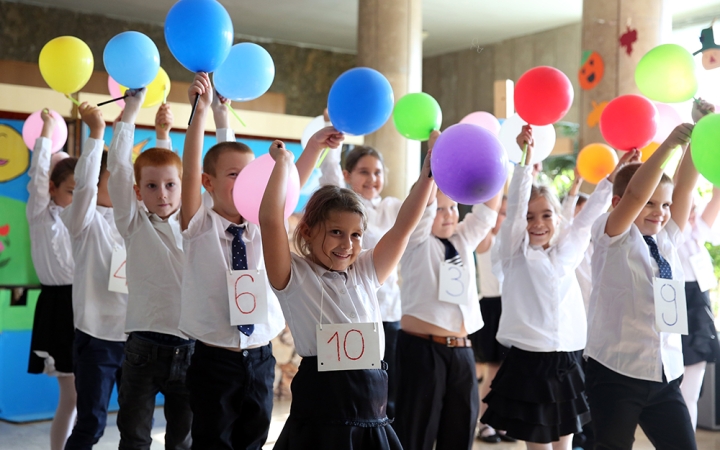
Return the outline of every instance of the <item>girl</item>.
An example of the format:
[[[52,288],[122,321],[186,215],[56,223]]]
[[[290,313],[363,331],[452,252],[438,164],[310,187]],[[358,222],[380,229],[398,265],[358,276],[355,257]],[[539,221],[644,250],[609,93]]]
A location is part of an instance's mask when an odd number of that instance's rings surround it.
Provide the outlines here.
[[[499,255],[505,280],[502,287],[503,310],[497,336],[498,341],[511,349],[493,382],[491,391],[484,400],[489,406],[480,421],[497,429],[506,430],[508,435],[526,441],[528,449],[569,449],[573,433],[579,432],[589,418],[589,410],[584,391],[584,376],[580,366],[581,352],[586,342],[586,316],[575,272],[589,243],[591,225],[610,205],[612,184],[616,171],[600,183],[582,211],[567,228],[555,233],[561,224],[561,208],[555,195],[546,187],[532,185],[531,166],[517,166],[508,193],[507,218],[499,233]],[[526,125],[517,140],[520,146],[527,144],[529,161],[533,147],[532,130]],[[618,167],[637,154],[635,150],[626,154]]]
[[[278,298],[294,338],[297,351],[303,359],[292,384],[293,401],[289,417],[277,442],[275,449],[336,448],[363,449],[400,449],[401,446],[386,414],[387,390],[387,373],[381,369],[318,371],[318,346],[325,343],[316,338],[316,324],[319,333],[323,324],[376,324],[381,320],[375,292],[394,270],[427,203],[434,180],[430,179],[429,153],[419,179],[401,208],[394,225],[377,244],[373,250],[362,251],[362,238],[368,223],[363,203],[353,191],[332,186],[326,186],[318,190],[307,204],[305,213],[296,230],[295,239],[303,256],[291,254],[283,218],[288,173],[293,158],[280,141],[275,141],[269,150],[276,163],[262,201],[259,217],[268,278]],[[377,331],[379,343],[375,350],[382,356],[383,332],[378,326]]]
[[[41,114],[43,121],[42,135],[36,140],[29,172],[31,180],[28,185],[29,196],[26,213],[30,228],[32,259],[42,287],[35,310],[28,373],[46,373],[59,379],[59,403],[52,423],[50,437],[52,450],[62,449],[75,421],[76,394],[74,384],[72,351],[74,336],[72,301],[72,283],[74,268],[69,232],[60,218],[60,212],[71,203],[75,184],[74,173],[77,158],[66,158],[58,161],[51,173],[51,137],[56,122],[46,108]]]

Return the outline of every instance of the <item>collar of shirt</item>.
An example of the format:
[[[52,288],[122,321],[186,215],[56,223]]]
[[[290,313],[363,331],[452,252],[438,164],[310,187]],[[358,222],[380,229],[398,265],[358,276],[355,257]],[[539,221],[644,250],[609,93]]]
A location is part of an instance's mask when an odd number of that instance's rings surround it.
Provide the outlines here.
[[[316,263],[307,257],[303,257],[313,268],[316,274],[321,277],[329,277],[333,278],[336,276],[333,274],[338,274],[342,275],[345,282],[347,281],[348,275],[347,271],[335,271],[328,269],[321,265]]]

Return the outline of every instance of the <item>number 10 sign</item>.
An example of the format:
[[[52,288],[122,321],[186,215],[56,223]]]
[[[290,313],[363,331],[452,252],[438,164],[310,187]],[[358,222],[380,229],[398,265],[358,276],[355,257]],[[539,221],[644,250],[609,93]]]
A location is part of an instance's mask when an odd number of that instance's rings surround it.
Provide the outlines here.
[[[379,328],[376,323],[344,323],[342,324],[325,324],[316,326],[318,365],[318,371],[350,370],[381,369],[380,355]]]

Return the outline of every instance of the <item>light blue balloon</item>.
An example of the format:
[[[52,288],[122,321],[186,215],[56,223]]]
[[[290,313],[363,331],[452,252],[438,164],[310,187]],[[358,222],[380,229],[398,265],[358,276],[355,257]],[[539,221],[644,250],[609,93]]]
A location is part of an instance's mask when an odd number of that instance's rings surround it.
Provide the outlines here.
[[[262,47],[253,43],[243,43],[232,46],[228,56],[221,66],[214,72],[213,79],[216,90],[223,96],[235,101],[248,101],[260,97],[270,88],[275,76],[275,67],[271,55]]]
[[[386,123],[392,113],[394,105],[394,97],[392,88],[388,80],[378,71],[365,67],[357,67],[344,72],[333,84],[330,90],[328,98],[328,113],[333,126],[338,130],[351,135],[365,135],[376,131]]]
[[[149,37],[142,33],[134,31],[126,31],[115,36],[106,44],[103,54],[103,60],[106,71],[120,85],[133,89],[139,89],[145,87],[155,79],[160,67],[160,56],[156,45]]]
[[[215,0],[179,0],[170,10],[165,20],[165,36],[166,42],[171,52],[178,62],[193,73],[202,72],[214,72],[224,61],[227,57],[233,42],[234,34],[231,18],[223,6]]]

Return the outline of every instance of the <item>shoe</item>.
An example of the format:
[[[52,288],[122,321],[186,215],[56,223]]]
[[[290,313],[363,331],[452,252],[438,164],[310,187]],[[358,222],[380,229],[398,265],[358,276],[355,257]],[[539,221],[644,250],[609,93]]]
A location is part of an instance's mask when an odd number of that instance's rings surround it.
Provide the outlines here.
[[[489,443],[497,443],[501,442],[501,438],[496,431],[493,435],[489,435],[485,436],[484,437],[483,432],[487,429],[491,427],[485,426],[484,427],[480,429],[477,435],[477,439],[484,442]]]
[[[517,439],[511,437],[504,433],[497,433],[497,435],[500,439],[502,441],[512,443],[517,442]]]

